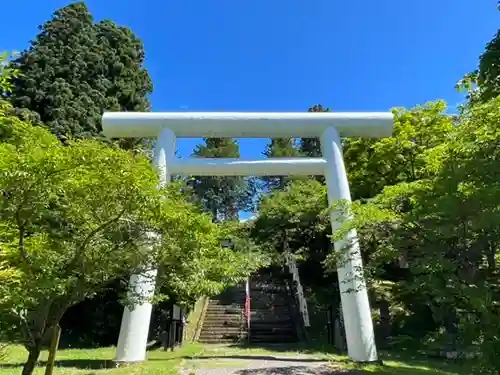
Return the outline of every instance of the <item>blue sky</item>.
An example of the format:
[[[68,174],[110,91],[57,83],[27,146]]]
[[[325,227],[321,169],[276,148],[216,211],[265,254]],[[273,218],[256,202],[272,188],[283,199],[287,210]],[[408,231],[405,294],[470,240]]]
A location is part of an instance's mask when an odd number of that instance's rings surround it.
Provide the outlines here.
[[[151,97],[154,111],[306,111],[309,106],[320,103],[338,111],[384,111],[396,106],[411,106],[442,97],[454,107],[462,99],[453,86],[465,72],[475,69],[479,55],[500,24],[500,12],[496,11],[496,0],[357,0],[171,0],[88,0],[87,4],[96,19],[111,19],[130,28],[144,41],[148,67],[156,89]],[[0,33],[0,50],[23,50],[37,33],[37,26],[49,18],[54,10],[70,3],[62,0],[26,0],[21,16],[3,17],[2,22],[4,32]],[[241,154],[246,157],[259,157],[266,142],[262,140],[241,140]],[[180,155],[189,155],[198,140],[184,140],[179,143]],[[2,6],[5,15],[19,15],[19,4],[11,1]]]

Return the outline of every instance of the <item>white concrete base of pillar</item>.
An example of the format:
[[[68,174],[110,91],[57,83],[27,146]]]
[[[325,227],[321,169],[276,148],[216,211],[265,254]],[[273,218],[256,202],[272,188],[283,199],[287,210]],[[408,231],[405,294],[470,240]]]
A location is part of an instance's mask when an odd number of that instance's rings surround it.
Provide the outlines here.
[[[142,361],[146,359],[146,349],[152,309],[152,305],[147,300],[132,307],[125,307],[122,319],[119,338],[114,361],[117,363],[133,363]],[[142,275],[132,275],[130,280],[131,288],[139,295],[145,296],[142,298],[152,298],[154,291],[156,270],[152,270]]]

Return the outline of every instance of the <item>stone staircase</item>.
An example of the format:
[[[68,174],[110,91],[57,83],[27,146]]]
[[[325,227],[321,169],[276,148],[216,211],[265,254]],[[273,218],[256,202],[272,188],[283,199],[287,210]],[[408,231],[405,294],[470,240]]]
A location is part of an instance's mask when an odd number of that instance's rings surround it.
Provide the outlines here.
[[[243,316],[243,311],[245,296],[245,290],[244,285],[227,289],[218,296],[209,300],[198,341],[202,343],[230,343],[246,341],[247,337],[247,332]]]
[[[289,343],[298,341],[297,326],[297,318],[294,314],[295,305],[280,271],[271,272],[270,270],[264,270],[253,276],[250,283],[251,310],[250,315],[250,332],[248,332],[243,314],[245,295],[245,285],[229,288],[220,295],[209,300],[198,341],[202,343],[248,343]]]
[[[298,342],[298,337],[292,309],[295,309],[292,299],[284,281],[280,275],[273,275],[269,270],[260,273],[252,278],[250,292],[251,299],[250,340],[253,343],[283,343]]]

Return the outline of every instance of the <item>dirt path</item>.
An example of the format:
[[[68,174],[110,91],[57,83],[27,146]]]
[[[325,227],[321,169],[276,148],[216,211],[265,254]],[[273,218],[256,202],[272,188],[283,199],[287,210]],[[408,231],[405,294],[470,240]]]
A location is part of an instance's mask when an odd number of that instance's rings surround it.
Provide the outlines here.
[[[270,356],[258,356],[230,355],[222,357],[202,357],[186,361],[183,366],[182,375],[325,375],[342,374],[347,375],[347,371],[336,370],[329,362],[302,355],[282,357]],[[354,373],[349,374],[354,375]]]

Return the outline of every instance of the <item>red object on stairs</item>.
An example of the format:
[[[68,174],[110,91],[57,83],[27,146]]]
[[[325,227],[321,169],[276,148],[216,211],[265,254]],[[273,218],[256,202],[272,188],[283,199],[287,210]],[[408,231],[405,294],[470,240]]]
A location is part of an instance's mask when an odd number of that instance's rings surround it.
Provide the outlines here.
[[[249,329],[250,325],[250,279],[248,278],[246,282],[245,295],[244,311],[243,311],[245,319],[246,319],[247,326]]]

